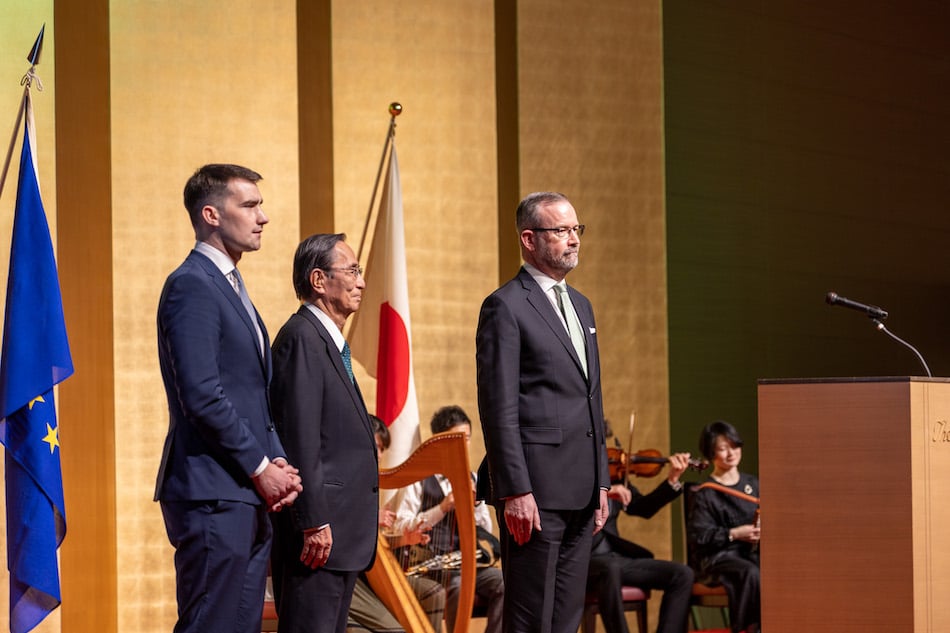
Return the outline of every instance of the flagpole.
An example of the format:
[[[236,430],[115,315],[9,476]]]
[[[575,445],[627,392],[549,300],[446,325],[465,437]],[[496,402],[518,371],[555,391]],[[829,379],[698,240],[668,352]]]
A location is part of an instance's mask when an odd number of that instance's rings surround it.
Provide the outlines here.
[[[24,89],[24,94],[20,101],[20,105],[17,116],[8,150],[5,159],[2,171],[0,175],[0,198],[1,198],[13,152],[18,135],[18,131],[21,124],[28,97],[29,89],[29,84],[27,83]]]
[[[375,201],[382,172],[388,150],[394,138],[396,125],[394,119],[402,113],[402,107],[400,103],[396,102],[392,102],[389,107],[389,112],[391,117],[377,173],[372,192],[371,199],[362,234],[359,247],[357,253],[357,260],[362,263],[362,258],[363,250],[373,215],[375,205]]]
[[[0,199],[2,194],[19,130],[27,104],[33,79],[37,81],[38,89],[42,90],[42,84],[34,72],[36,66],[39,62],[45,29],[44,24],[26,59],[31,63],[30,68],[21,80],[24,90],[17,116],[11,140],[6,155],[2,172],[0,176]]]

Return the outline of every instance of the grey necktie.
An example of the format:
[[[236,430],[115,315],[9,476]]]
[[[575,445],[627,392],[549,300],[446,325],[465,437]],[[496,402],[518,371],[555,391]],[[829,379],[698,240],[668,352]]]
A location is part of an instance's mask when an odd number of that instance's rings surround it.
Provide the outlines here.
[[[579,357],[585,376],[587,376],[587,366],[585,342],[580,322],[568,295],[566,285],[562,283],[558,283],[554,287],[559,308],[564,319],[573,345]]]
[[[341,351],[342,360],[348,375],[351,381],[351,383],[355,383],[354,374],[353,374],[350,348],[347,342],[345,342]]]
[[[263,357],[263,347],[264,345],[263,336],[257,320],[256,312],[250,300],[240,273],[236,267],[231,272],[226,275],[235,291],[239,296],[244,307],[254,326],[258,339],[258,350]]]

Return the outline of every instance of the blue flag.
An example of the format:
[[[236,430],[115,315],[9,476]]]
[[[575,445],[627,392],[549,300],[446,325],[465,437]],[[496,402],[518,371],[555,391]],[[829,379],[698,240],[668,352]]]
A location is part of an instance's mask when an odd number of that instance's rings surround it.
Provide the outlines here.
[[[7,559],[10,576],[10,629],[12,633],[24,633],[33,629],[61,602],[57,550],[65,535],[66,529],[58,428],[52,387],[72,374],[73,368],[68,344],[57,272],[49,229],[40,194],[35,159],[35,136],[31,103],[27,92],[25,98],[26,120],[19,175],[6,298],[2,351],[0,358],[0,441],[5,445],[7,536]]]

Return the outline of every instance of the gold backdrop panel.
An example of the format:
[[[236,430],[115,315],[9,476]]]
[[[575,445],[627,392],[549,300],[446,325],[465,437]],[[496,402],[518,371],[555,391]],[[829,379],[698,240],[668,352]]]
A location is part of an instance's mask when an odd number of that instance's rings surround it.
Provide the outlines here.
[[[115,282],[116,486],[119,607],[119,631],[171,630],[176,615],[173,551],[166,538],[159,506],[152,501],[155,476],[169,419],[157,361],[155,311],[164,279],[185,257],[195,241],[182,201],[182,188],[194,169],[211,161],[244,164],[264,175],[260,186],[270,223],[265,227],[262,250],[242,258],[241,269],[255,303],[273,334],[296,304],[290,280],[293,251],[298,241],[298,210],[295,3],[290,0],[264,3],[236,0],[224,6],[215,2],[164,3],[147,1],[112,3],[111,38],[114,278]]]
[[[580,221],[589,227],[581,243],[580,264],[568,280],[590,298],[595,308],[602,368],[605,410],[619,439],[627,446],[630,412],[637,410],[634,448],[669,449],[669,426],[662,107],[662,44],[659,2],[615,0],[584,5],[566,0],[527,0],[519,3],[519,120],[521,128],[521,168],[523,192],[555,189],[572,199]],[[670,512],[662,512],[649,521],[620,520],[620,530],[654,551],[659,559],[670,557]],[[636,482],[643,493],[653,489],[660,479]]]
[[[475,399],[474,336],[480,302],[494,287],[497,243],[493,224],[496,189],[493,6],[489,0],[459,3],[414,0],[410,2],[335,2],[333,6],[333,90],[335,185],[337,229],[347,232],[351,243],[358,244],[389,119],[388,104],[399,100],[405,109],[397,119],[396,143],[401,174],[415,378],[423,437],[428,436],[428,420],[437,407],[452,403],[461,405],[473,419],[472,460],[481,459],[483,449]],[[375,382],[359,375],[370,410],[375,408]]]

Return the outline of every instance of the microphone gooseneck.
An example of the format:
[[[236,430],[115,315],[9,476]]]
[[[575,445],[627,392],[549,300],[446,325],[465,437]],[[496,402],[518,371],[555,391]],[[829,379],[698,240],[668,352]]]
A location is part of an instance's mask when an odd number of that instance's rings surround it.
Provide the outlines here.
[[[932,378],[932,374],[928,366],[920,352],[912,345],[888,330],[880,320],[874,319],[877,329],[883,332],[896,341],[907,347],[909,349],[914,353],[925,371],[927,376]]]
[[[825,298],[826,303],[830,305],[838,305],[866,313],[871,319],[874,324],[876,329],[883,332],[893,339],[911,350],[915,355],[929,378],[933,376],[926,362],[920,352],[912,345],[887,329],[882,321],[887,318],[888,313],[880,307],[866,304],[851,300],[841,296],[834,292],[828,292]]]

